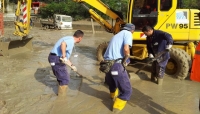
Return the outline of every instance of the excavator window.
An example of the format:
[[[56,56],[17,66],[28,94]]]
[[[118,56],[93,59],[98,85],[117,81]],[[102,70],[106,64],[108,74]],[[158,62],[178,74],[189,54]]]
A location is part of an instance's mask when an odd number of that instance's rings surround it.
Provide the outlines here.
[[[172,0],[161,0],[160,3],[160,10],[163,11],[168,11],[172,6]]]
[[[136,25],[136,30],[141,31],[141,29],[144,27],[142,26],[148,25],[154,27],[156,25],[157,21],[158,13],[157,8],[158,10],[158,0],[134,0],[133,6],[132,23]]]

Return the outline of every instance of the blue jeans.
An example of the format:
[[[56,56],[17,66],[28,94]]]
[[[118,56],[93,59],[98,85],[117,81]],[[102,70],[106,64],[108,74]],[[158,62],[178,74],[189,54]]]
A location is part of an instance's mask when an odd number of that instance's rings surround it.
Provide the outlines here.
[[[153,61],[152,65],[151,74],[152,75],[156,77],[163,78],[164,76],[165,71],[167,63],[168,63],[168,59],[166,60],[165,60],[159,63],[157,61]]]

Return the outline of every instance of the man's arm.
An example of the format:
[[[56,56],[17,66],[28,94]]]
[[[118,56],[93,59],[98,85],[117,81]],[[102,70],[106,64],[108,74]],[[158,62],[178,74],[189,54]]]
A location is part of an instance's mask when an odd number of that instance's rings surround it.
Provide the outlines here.
[[[152,54],[153,56],[154,54],[154,53],[151,46],[149,39],[147,37],[146,42],[148,55]]]
[[[129,46],[130,45],[126,44],[124,46],[124,53],[125,57],[126,55],[130,55],[130,51]]]
[[[70,58],[66,58],[66,50],[67,46],[66,42],[63,41],[61,44],[61,47],[62,57],[65,63],[69,65],[70,66],[72,66],[73,65],[69,59]]]
[[[127,59],[128,60],[130,56],[130,51],[129,46],[130,45],[126,44],[124,46],[124,57],[122,61],[122,63],[125,67],[126,66],[130,63],[127,63]]]
[[[167,45],[172,45],[173,44],[173,40],[171,34],[165,32],[164,35],[165,40],[167,41]]]
[[[164,37],[167,42],[166,49],[169,50],[171,49],[169,48],[171,48],[173,44],[173,40],[171,34],[167,33],[166,34],[165,32]]]
[[[66,49],[67,45],[66,42],[63,41],[61,44],[61,48],[62,56],[63,60],[66,56]]]

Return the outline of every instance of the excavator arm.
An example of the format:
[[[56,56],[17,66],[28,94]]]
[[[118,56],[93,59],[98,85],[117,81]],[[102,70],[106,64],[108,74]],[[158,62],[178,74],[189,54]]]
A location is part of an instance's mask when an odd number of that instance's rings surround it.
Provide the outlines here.
[[[90,14],[92,19],[93,19],[106,29],[106,31],[110,32],[111,33],[115,34],[119,32],[122,25],[125,24],[125,23],[122,18],[123,17],[121,17],[116,13],[117,12],[113,10],[106,5],[100,0],[72,0],[75,2],[80,3],[87,9],[88,9],[88,10]],[[100,11],[114,20],[115,20],[115,22],[114,26],[109,23],[109,22],[104,19],[94,11],[94,10],[87,7],[84,3],[86,3],[98,10]]]
[[[22,37],[27,37],[30,31],[30,20],[31,6],[32,0],[18,0],[16,12],[15,11],[16,19],[14,23],[15,25],[15,30],[14,35],[16,35]],[[21,12],[22,11],[23,13],[21,17],[23,18],[20,18]]]

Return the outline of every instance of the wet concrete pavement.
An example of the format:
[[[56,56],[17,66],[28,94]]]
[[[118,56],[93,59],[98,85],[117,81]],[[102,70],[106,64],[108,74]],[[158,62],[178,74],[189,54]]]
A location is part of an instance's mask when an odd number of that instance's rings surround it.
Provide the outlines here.
[[[99,44],[110,39],[112,35],[102,31],[98,31],[94,34],[90,31],[84,31],[85,35],[81,43],[77,44],[71,58],[72,63],[77,66],[78,72],[84,76],[84,78],[77,78],[75,73],[68,68],[70,73],[71,78],[66,99],[57,99],[57,82],[55,77],[53,74],[47,59],[48,55],[54,44],[60,37],[73,34],[75,30],[62,30],[58,31],[54,30],[42,30],[34,27],[30,32],[35,36],[33,41],[34,47],[33,51],[9,57],[0,57],[0,114],[81,114],[112,114],[112,106],[113,102],[110,98],[108,89],[106,85],[104,85],[104,74],[99,72],[99,64],[96,58],[96,49]],[[134,60],[127,68],[131,77],[130,79],[133,91],[131,99],[127,104],[121,114],[199,114],[200,83],[191,81],[188,79],[182,81],[169,76],[165,76],[162,87],[150,81],[150,66],[148,66],[137,75],[133,74],[143,63]],[[78,55],[78,57],[74,57],[74,55]]]

